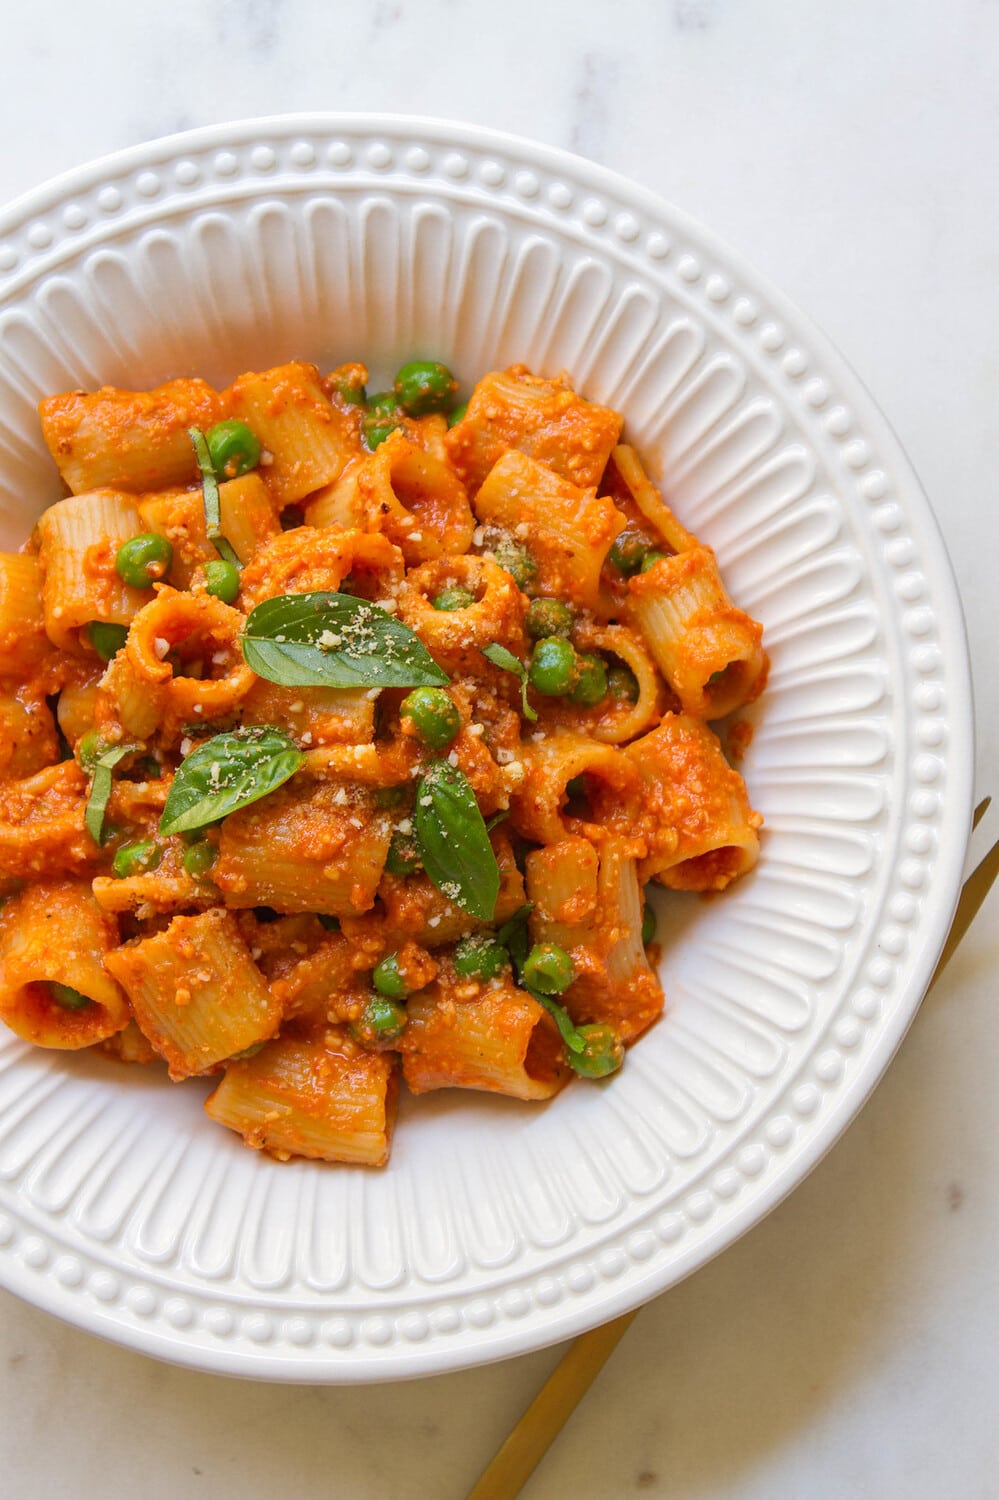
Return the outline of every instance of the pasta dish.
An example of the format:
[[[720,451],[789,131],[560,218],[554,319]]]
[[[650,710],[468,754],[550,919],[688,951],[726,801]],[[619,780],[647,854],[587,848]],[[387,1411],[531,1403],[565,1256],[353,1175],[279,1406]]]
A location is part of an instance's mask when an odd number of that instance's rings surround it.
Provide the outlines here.
[[[719,892],[757,862],[761,821],[710,725],[759,696],[768,672],[761,627],[730,601],[712,550],[681,525],[622,435],[622,416],[520,366],[483,376],[464,405],[445,365],[414,359],[384,392],[368,395],[366,367],[352,362],[325,375],[304,361],[241,376],[222,392],[197,379],[177,379],[150,391],[65,392],[41,402],[42,431],[67,493],[44,511],[25,550],[0,556],[0,1019],[24,1040],[47,1048],[93,1048],[129,1064],[164,1060],[172,1079],[214,1078],[207,1114],[271,1155],[380,1166],[387,1160],[400,1078],[414,1094],[454,1086],[546,1101],[575,1077],[605,1079],[664,1010],[646,884],[693,892]]]

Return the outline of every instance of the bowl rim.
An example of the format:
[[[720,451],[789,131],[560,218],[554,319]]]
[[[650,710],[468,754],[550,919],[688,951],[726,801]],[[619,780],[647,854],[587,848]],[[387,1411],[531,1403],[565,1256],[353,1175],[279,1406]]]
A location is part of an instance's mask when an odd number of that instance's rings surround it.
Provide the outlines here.
[[[4,1286],[66,1321],[130,1348],[188,1367],[224,1374],[301,1383],[367,1383],[443,1373],[524,1353],[570,1338],[638,1306],[684,1279],[761,1222],[814,1169],[854,1120],[887,1069],[916,1014],[949,931],[959,894],[971,828],[974,772],[974,716],[968,640],[956,579],[936,515],[893,427],[853,367],[817,323],[738,250],[667,199],[622,174],[559,148],[508,132],[436,117],[398,113],[310,111],[240,118],[152,139],[79,164],[18,195],[0,210],[0,238],[105,180],[171,161],[188,152],[219,149],[301,133],[404,136],[445,147],[491,150],[516,155],[524,164],[564,172],[595,193],[621,197],[678,227],[767,295],[768,304],[806,335],[829,373],[847,389],[867,428],[876,430],[880,456],[905,483],[907,498],[916,499],[918,526],[935,551],[934,604],[950,654],[947,714],[954,729],[948,747],[948,813],[940,828],[937,887],[931,913],[914,936],[907,983],[901,986],[893,1016],[851,1080],[844,1102],[785,1159],[782,1171],[732,1218],[675,1257],[617,1289],[607,1282],[598,1308],[564,1303],[489,1338],[395,1349],[373,1361],[354,1362],[349,1355],[303,1348],[300,1359],[201,1345],[118,1320],[89,1300],[75,1299],[70,1313],[53,1280],[26,1276],[11,1256],[0,1256]],[[23,269],[0,277],[0,308],[18,294]],[[261,179],[260,192],[281,196],[280,185]]]

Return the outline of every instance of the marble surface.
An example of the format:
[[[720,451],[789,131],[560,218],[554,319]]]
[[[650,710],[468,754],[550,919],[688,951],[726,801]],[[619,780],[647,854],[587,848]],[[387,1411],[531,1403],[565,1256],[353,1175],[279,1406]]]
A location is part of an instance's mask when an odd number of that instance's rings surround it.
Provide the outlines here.
[[[53,1],[5,13],[0,76],[0,200],[89,157],[177,129],[252,114],[327,108],[411,111],[502,127],[580,152],[663,193],[732,241],[817,319],[850,358],[893,422],[936,506],[964,599],[977,683],[979,792],[999,791],[999,688],[994,671],[999,513],[993,493],[999,460],[999,5],[996,1],[820,0],[624,0],[547,6],[508,0],[500,11],[477,0],[369,0],[349,6],[316,0]],[[841,1500],[841,1496],[977,1500],[999,1496],[999,1273],[993,1248],[999,1235],[999,1023],[994,1002],[999,897],[994,894],[866,1110],[809,1180],[758,1229],[705,1269],[645,1309],[525,1492],[526,1500],[667,1495],[699,1500]],[[462,1495],[561,1353],[556,1349],[460,1375],[363,1390],[253,1386],[169,1368],[96,1341],[0,1293],[0,1486],[9,1498],[191,1500],[206,1493],[262,1500],[294,1483],[298,1495],[425,1500]],[[978,853],[999,828],[994,812],[975,838]]]

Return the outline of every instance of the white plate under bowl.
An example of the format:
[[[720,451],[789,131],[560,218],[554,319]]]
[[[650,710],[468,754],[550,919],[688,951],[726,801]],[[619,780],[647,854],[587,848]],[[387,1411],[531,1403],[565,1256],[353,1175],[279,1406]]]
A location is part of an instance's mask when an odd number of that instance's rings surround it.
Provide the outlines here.
[[[239,371],[302,356],[324,365],[361,357],[383,378],[407,355],[438,354],[470,385],[481,372],[519,360],[540,371],[569,370],[582,392],[618,408],[686,524],[715,546],[736,601],[764,622],[774,668],[743,770],[767,826],[759,869],[722,899],[668,898],[659,907],[669,1013],[606,1086],[575,1085],[545,1108],[456,1091],[405,1103],[386,1171],[277,1163],[248,1151],[200,1112],[205,1088],[0,1039],[0,1280],[13,1291],[78,1325],[152,1354],[211,1370],[280,1380],[361,1382],[436,1372],[512,1354],[575,1334],[664,1290],[749,1229],[806,1174],[858,1110],[894,1052],[926,987],[956,900],[970,818],[972,730],[966,646],[958,600],[937,527],[907,459],[861,383],[815,328],[734,253],[658,198],[581,160],[497,133],[416,119],[322,115],[233,123],[145,145],[73,172],[17,202],[0,217],[0,546],[18,545],[59,487],[39,435],[34,403],[45,393],[109,383],[141,388],[184,373],[223,383]]]

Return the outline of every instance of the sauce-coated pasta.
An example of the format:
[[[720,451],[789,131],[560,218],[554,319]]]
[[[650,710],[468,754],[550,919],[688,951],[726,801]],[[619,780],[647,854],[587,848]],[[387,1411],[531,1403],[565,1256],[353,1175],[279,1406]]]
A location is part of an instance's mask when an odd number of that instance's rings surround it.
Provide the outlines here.
[[[207,1113],[271,1155],[379,1165],[387,1161],[400,1078],[415,1093],[455,1086],[544,1101],[574,1077],[605,1078],[664,1009],[644,884],[718,892],[756,863],[760,821],[709,724],[758,696],[768,671],[759,625],[731,603],[712,552],[675,518],[623,437],[621,415],[578,396],[566,378],[540,379],[520,366],[481,378],[464,407],[446,367],[418,359],[400,369],[392,390],[368,397],[366,367],[348,363],[326,375],[303,361],[240,376],[226,391],[181,378],[150,392],[70,392],[41,402],[42,430],[68,493],[45,510],[22,554],[0,554],[0,1015],[26,1041],[54,1048],[94,1047],[125,1062],[163,1060],[173,1079],[218,1074]]]

